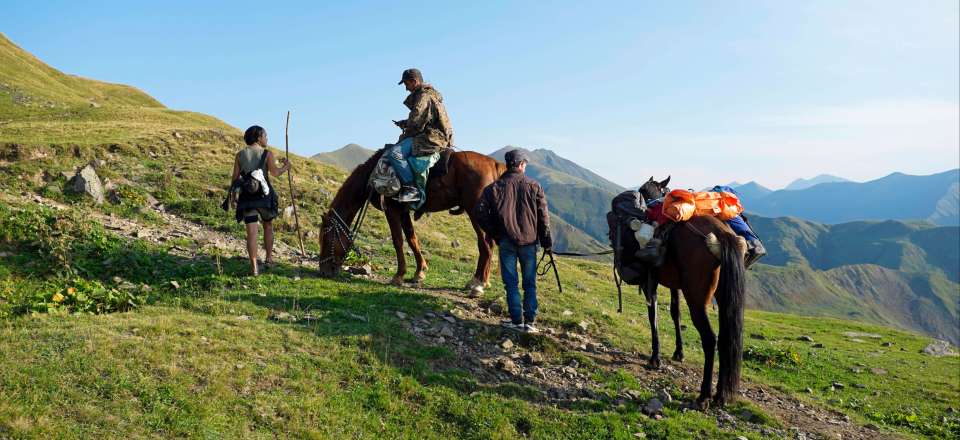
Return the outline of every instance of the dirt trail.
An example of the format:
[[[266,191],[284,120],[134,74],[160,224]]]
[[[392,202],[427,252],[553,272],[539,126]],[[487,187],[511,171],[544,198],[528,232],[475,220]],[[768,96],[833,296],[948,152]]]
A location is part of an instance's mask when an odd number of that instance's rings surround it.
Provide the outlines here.
[[[636,352],[627,352],[606,346],[587,335],[543,327],[539,336],[534,337],[505,330],[496,332],[493,339],[470,329],[481,323],[483,328],[497,328],[502,317],[477,301],[455,292],[443,290],[419,289],[424,293],[442,297],[457,305],[446,315],[435,317],[408,317],[408,327],[425,344],[445,346],[457,354],[453,358],[457,367],[470,371],[482,382],[493,383],[511,382],[531,385],[543,391],[543,402],[563,407],[580,399],[596,399],[598,384],[580,372],[576,361],[563,365],[550,365],[538,360],[535,354],[543,344],[535,341],[540,337],[565,350],[590,359],[594,365],[606,371],[627,370],[649,391],[657,393],[662,401],[669,392],[664,388],[677,388],[686,393],[698,392],[703,365],[692,361],[674,362],[665,357],[660,371],[647,368],[647,356]],[[741,384],[741,397],[761,408],[786,428],[778,429],[753,423],[749,414],[731,414],[723,409],[711,408],[706,413],[716,417],[719,426],[740,428],[760,433],[769,438],[816,439],[898,439],[902,436],[859,425],[840,412],[803,403],[788,394],[761,384],[743,380]],[[637,400],[635,395],[619,395],[617,401]],[[642,409],[649,400],[638,401]],[[507,340],[511,341],[505,349],[502,344]]]
[[[193,258],[207,250],[217,249],[223,255],[246,255],[246,245],[244,240],[238,237],[210,229],[198,223],[185,219],[165,210],[161,204],[153,204],[147,207],[163,221],[159,224],[143,224],[131,219],[106,214],[93,210],[87,211],[92,219],[102,224],[104,228],[127,239],[137,239],[156,244],[169,244],[170,241],[182,238],[190,240],[194,245],[188,248],[174,244],[170,249],[170,253],[184,257]],[[292,264],[302,264],[298,250],[277,239],[274,246],[274,255],[276,260]],[[21,200],[26,200],[59,210],[67,209],[68,206],[54,200],[31,194],[21,196]],[[261,259],[266,255],[261,243],[258,254]],[[10,197],[3,194],[2,198],[6,199]]]
[[[691,361],[676,363],[665,356],[660,370],[647,369],[647,357],[642,353],[620,351],[596,341],[588,335],[544,327],[540,335],[532,336],[499,329],[499,322],[503,313],[459,292],[440,289],[426,289],[410,286],[419,292],[447,299],[456,306],[446,314],[429,313],[419,316],[397,315],[423,344],[445,346],[457,355],[446,361],[449,367],[457,367],[473,373],[480,383],[492,386],[509,382],[529,385],[542,391],[540,403],[564,408],[582,399],[596,400],[604,397],[596,391],[599,387],[574,359],[562,365],[550,362],[543,355],[543,349],[573,353],[605,371],[627,370],[649,391],[658,394],[660,401],[675,399],[667,389],[692,393],[698,391],[702,366]],[[768,438],[813,439],[898,439],[904,437],[854,423],[841,413],[803,403],[788,394],[761,384],[745,381],[741,385],[741,397],[761,408],[785,427],[781,429],[753,423],[749,414],[732,414],[722,409],[712,408],[707,411],[721,427],[734,427],[757,432]],[[188,238],[199,245],[191,249],[173,246],[170,253],[192,258],[210,248],[218,248],[223,255],[246,255],[243,239],[210,229],[167,212],[155,204],[152,208],[163,221],[156,225],[145,225],[132,220],[91,211],[92,218],[108,229],[124,237],[162,244],[179,237]],[[275,259],[313,269],[314,261],[301,261],[296,249],[278,241],[275,246]],[[20,199],[59,209],[68,208],[58,202],[35,195],[21,195]],[[616,404],[634,400],[643,408],[649,402],[633,390],[617,397]],[[650,417],[663,417],[655,410]]]

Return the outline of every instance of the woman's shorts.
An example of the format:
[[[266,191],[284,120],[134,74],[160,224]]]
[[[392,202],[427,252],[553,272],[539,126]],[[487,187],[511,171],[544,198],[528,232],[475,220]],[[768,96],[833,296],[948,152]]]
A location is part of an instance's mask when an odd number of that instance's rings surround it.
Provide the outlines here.
[[[261,208],[257,208],[250,210],[244,211],[243,215],[244,223],[247,224],[255,223],[259,221],[266,222],[272,221],[278,215],[274,213],[267,209]]]

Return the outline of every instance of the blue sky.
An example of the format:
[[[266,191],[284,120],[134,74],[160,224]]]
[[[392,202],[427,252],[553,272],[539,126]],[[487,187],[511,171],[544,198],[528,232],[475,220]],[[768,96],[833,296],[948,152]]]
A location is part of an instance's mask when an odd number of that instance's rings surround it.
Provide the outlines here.
[[[373,148],[394,140],[398,132],[389,120],[405,117],[404,89],[396,84],[403,69],[414,65],[444,94],[460,148],[489,152],[506,145],[549,148],[621,184],[632,185],[654,175],[672,174],[675,186],[701,187],[721,182],[754,180],[777,189],[795,178],[830,173],[858,180],[874,179],[895,171],[926,175],[960,166],[960,4],[956,0],[909,2],[880,1],[570,2],[360,2],[166,2],[150,5],[145,2],[29,2],[0,0],[0,32],[53,66],[68,73],[138,86],[172,108],[210,113],[235,126],[265,125],[275,142],[282,140],[284,112],[292,109],[291,149],[306,156],[354,142]]]

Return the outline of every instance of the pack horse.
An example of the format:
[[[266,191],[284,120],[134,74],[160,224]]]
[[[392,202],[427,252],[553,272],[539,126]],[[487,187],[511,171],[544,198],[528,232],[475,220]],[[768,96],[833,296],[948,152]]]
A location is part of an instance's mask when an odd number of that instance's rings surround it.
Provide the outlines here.
[[[668,179],[659,183],[651,178],[636,192],[625,193],[615,199],[608,220],[611,225],[611,238],[617,250],[615,260],[617,272],[626,283],[639,285],[646,300],[652,336],[651,367],[658,368],[660,364],[660,345],[657,321],[657,285],[663,285],[671,290],[671,312],[676,334],[676,349],[673,355],[674,361],[682,361],[683,353],[679,320],[679,290],[683,293],[693,323],[700,336],[704,357],[704,365],[700,393],[696,401],[697,407],[704,409],[709,407],[711,396],[715,405],[722,406],[735,400],[738,393],[742,356],[743,313],[745,290],[745,272],[744,259],[746,244],[726,223],[711,216],[696,216],[684,221],[675,223],[663,243],[665,251],[657,266],[636,258],[638,246],[631,238],[630,243],[622,237],[640,236],[648,229],[639,224],[644,221],[645,201],[661,200],[667,192]],[[708,318],[707,309],[715,297],[719,310],[719,334],[714,333]],[[716,394],[711,393],[715,353],[719,353],[719,368]],[[621,201],[634,199],[633,210],[623,209]]]

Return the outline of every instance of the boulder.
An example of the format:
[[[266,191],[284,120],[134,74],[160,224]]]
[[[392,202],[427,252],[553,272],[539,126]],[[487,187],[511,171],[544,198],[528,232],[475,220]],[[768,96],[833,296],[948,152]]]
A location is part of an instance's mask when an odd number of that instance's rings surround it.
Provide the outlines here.
[[[924,354],[936,357],[951,356],[956,356],[959,354],[951,348],[949,342],[942,340],[935,340],[925,347],[922,351]]]
[[[96,204],[102,204],[105,200],[102,182],[91,165],[86,165],[75,173],[68,183],[68,189],[72,192],[80,194],[84,194],[92,198]]]
[[[652,416],[661,413],[663,407],[663,403],[657,398],[651,398],[647,403],[642,410],[645,415]]]
[[[372,267],[368,264],[360,266],[351,266],[347,267],[347,272],[353,275],[368,276],[373,275]]]
[[[542,365],[544,362],[543,356],[538,353],[530,352],[524,354],[523,358],[524,362],[530,365]]]

